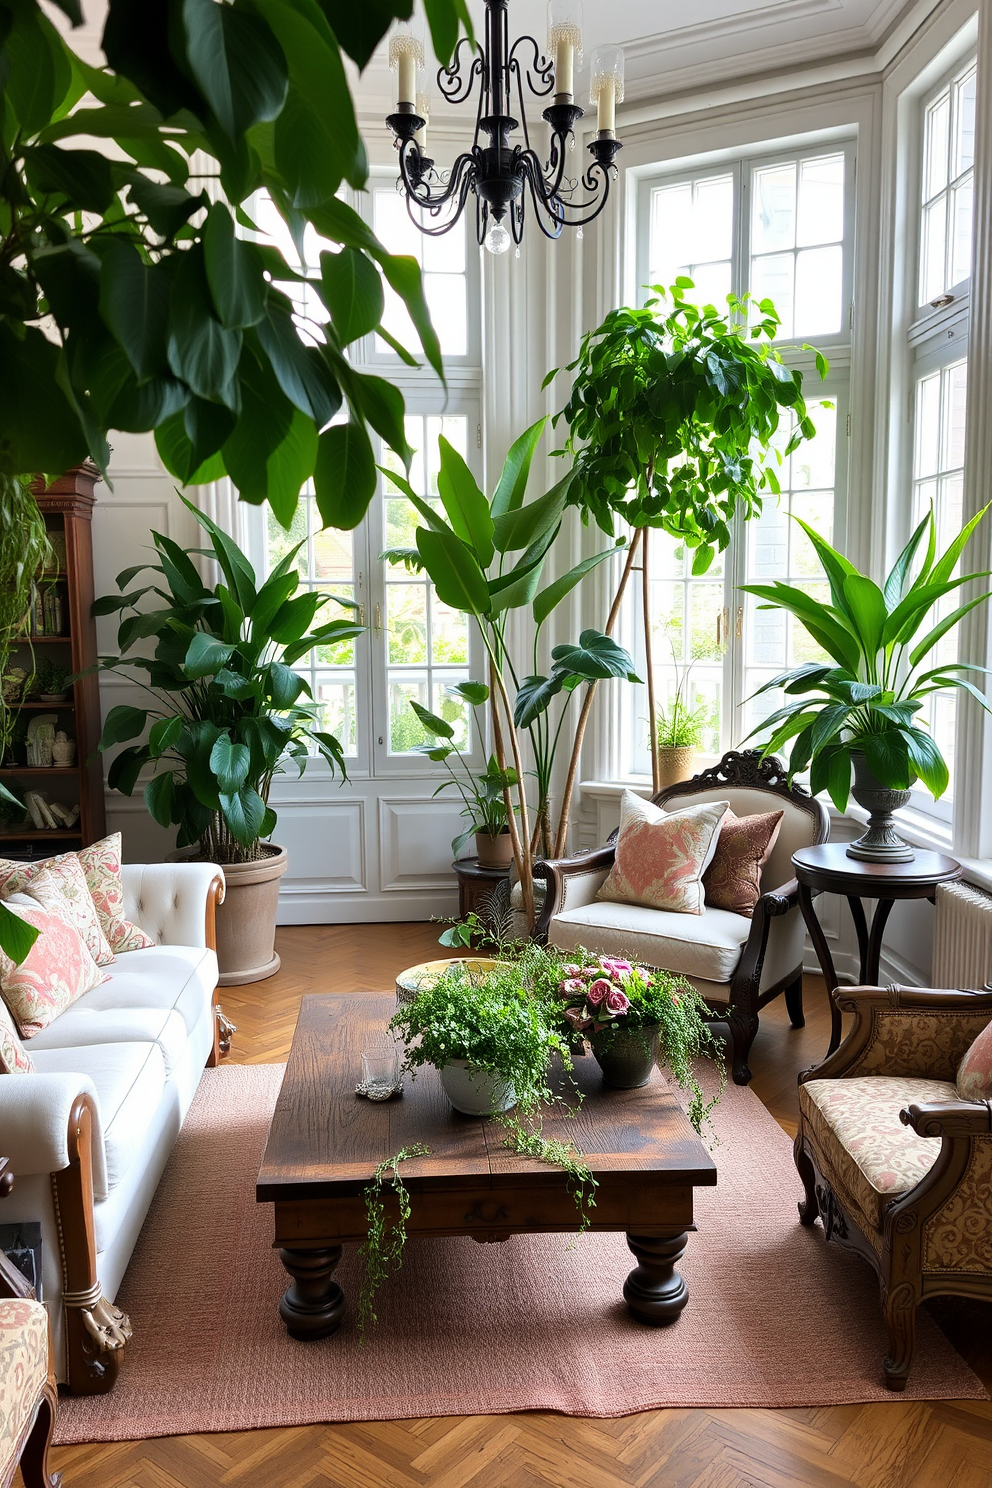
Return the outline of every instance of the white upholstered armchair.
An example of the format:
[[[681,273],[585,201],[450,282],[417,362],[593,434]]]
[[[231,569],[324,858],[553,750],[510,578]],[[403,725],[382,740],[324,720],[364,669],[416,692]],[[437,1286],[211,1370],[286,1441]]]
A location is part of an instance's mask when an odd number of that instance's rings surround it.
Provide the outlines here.
[[[626,955],[645,964],[686,975],[715,1012],[714,1021],[728,1024],[731,1038],[733,1078],[739,1085],[749,1082],[748,1054],[759,1027],[759,1009],[784,991],[792,1027],[803,1027],[802,972],[805,935],[791,863],[795,850],[827,840],[829,821],[824,807],[799,786],[789,785],[779,760],[763,760],[758,751],[729,752],[715,767],[658,793],[652,800],[662,808],[677,809],[709,801],[727,800],[737,816],[783,810],[781,830],[761,873],[760,896],[752,918],[707,905],[700,916],[596,899],[615,859],[613,844],[575,857],[536,863],[535,876],[546,881],[548,893],[534,932],[537,939],[567,950],[580,945],[599,954]]]

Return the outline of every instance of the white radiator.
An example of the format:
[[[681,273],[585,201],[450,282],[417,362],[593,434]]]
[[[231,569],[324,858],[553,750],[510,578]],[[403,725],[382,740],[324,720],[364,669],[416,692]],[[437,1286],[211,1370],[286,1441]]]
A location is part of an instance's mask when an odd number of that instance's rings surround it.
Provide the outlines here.
[[[992,895],[972,885],[956,882],[937,886],[931,982],[934,987],[979,989],[992,980]]]

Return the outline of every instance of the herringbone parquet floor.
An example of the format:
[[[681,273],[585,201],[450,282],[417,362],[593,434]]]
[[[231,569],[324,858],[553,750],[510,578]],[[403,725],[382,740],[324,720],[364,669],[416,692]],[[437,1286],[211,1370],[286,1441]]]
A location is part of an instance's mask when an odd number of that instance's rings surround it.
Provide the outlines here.
[[[992,1486],[992,1404],[978,1402],[902,1402],[791,1410],[660,1410],[617,1420],[571,1419],[546,1413],[296,1428],[61,1448],[53,1456],[68,1488],[323,1488],[627,1488],[970,1488]],[[436,954],[436,926],[402,924],[337,927],[291,927],[278,932],[283,968],[272,980],[225,992],[225,1009],[239,1026],[231,1058],[243,1062],[272,1062],[286,1058],[300,997],[307,991],[389,988],[396,970]],[[781,999],[767,1011],[751,1059],[754,1089],[787,1131],[795,1131],[795,1073],[823,1056],[829,1025],[822,982],[807,978],[807,1028],[790,1031]],[[947,1302],[934,1314],[987,1384],[992,1384],[992,1306]]]

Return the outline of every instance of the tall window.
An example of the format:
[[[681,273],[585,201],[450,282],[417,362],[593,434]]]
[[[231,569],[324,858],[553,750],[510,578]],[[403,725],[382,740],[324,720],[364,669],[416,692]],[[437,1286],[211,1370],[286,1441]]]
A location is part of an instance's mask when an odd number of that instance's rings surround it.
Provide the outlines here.
[[[936,517],[939,544],[944,548],[963,526],[963,478],[973,214],[973,184],[976,66],[973,58],[959,64],[923,101],[917,119],[916,233],[918,266],[914,277],[916,306],[907,338],[911,375],[910,417],[913,429],[904,464],[903,491],[911,496],[904,509],[906,530],[932,508]],[[918,808],[949,823],[954,796],[958,698],[935,694],[919,717],[931,731],[950,769],[950,786],[937,804],[920,788],[915,792]],[[956,627],[938,644],[928,665],[957,661],[960,634]],[[953,610],[961,599],[951,594],[938,609],[938,617]]]
[[[640,285],[669,285],[679,273],[694,278],[696,301],[724,307],[727,292],[773,298],[782,321],[779,345],[787,361],[806,370],[805,392],[817,435],[775,466],[782,495],[766,493],[761,516],[736,525],[731,545],[703,577],[691,575],[691,555],[665,534],[652,532],[649,545],[655,685],[660,707],[670,703],[679,685],[702,724],[702,752],[713,756],[739,744],[757,722],[778,706],[774,695],[747,702],[754,690],[784,669],[816,655],[808,635],[783,613],[763,610],[738,590],[741,583],[783,580],[826,594],[824,577],[810,543],[791,516],[802,517],[832,542],[843,542],[848,437],[847,365],[849,361],[853,275],[853,145],[835,143],[817,148],[788,150],[646,180],[641,184],[638,268]],[[622,774],[650,772],[645,689],[625,688],[618,765]],[[640,650],[642,596],[638,585],[625,609],[624,634],[637,655]],[[802,342],[808,339],[840,365],[822,385]],[[791,432],[784,419],[778,448],[784,450]]]
[[[289,532],[268,512],[263,561],[271,566],[302,539],[298,563],[303,584],[355,603],[366,632],[355,641],[320,648],[298,664],[306,671],[325,726],[341,739],[352,773],[422,773],[436,768],[416,749],[427,737],[409,705],[412,699],[453,722],[458,747],[478,749],[464,703],[449,692],[452,684],[483,673],[481,660],[475,657],[466,617],[442,604],[423,575],[410,572],[403,563],[381,564],[378,556],[385,548],[414,547],[419,516],[387,472],[403,473],[400,458],[376,440],[378,461],[385,471],[367,517],[352,533],[323,529],[310,483],[306,486]],[[478,457],[479,379],[478,264],[468,250],[464,222],[440,239],[426,239],[410,221],[392,178],[374,182],[360,204],[375,232],[391,252],[413,255],[421,265],[426,296],[449,374],[447,394],[430,368],[409,368],[386,338],[374,333],[348,349],[356,365],[386,376],[403,391],[407,406],[406,439],[415,453],[408,479],[416,492],[437,506],[438,436],[443,435],[472,465]],[[254,218],[263,239],[277,242],[290,262],[311,278],[319,274],[319,253],[327,246],[308,228],[301,256],[272,204],[264,196],[256,200]],[[416,355],[420,344],[402,303],[385,284],[384,330]],[[289,287],[303,329],[328,318],[313,286],[305,281]],[[318,619],[331,619],[352,613],[331,600]]]

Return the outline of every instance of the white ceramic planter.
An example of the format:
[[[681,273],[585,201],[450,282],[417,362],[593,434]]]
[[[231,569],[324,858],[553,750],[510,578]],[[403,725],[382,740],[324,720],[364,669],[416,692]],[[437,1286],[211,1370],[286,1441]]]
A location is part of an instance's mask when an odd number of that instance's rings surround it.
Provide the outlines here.
[[[439,1072],[442,1086],[453,1107],[466,1115],[488,1115],[510,1109],[516,1102],[516,1094],[511,1082],[499,1079],[472,1066],[466,1060],[454,1060]]]

